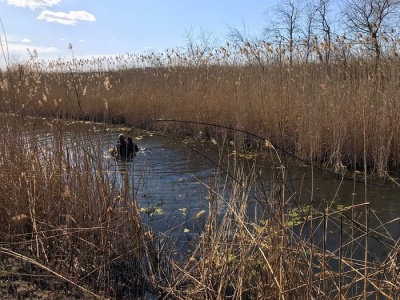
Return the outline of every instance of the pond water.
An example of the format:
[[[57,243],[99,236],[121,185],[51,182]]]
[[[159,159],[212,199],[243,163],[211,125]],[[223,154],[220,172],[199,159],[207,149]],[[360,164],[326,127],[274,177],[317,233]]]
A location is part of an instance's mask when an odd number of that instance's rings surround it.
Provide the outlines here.
[[[190,151],[181,143],[164,137],[153,135],[148,135],[139,140],[135,141],[140,150],[132,161],[125,162],[117,161],[107,154],[107,150],[116,140],[115,134],[110,134],[107,138],[103,148],[104,155],[109,164],[108,168],[116,177],[123,188],[124,176],[128,176],[130,184],[134,188],[133,193],[142,214],[143,221],[149,224],[157,232],[172,233],[188,231],[192,232],[193,226],[198,225],[200,228],[202,224],[195,224],[187,221],[193,218],[199,212],[208,208],[208,189],[209,179],[214,178],[217,169],[215,165],[202,156]]]
[[[105,167],[122,191],[127,178],[131,189],[131,197],[135,199],[140,209],[143,222],[153,230],[157,236],[171,238],[180,243],[183,250],[186,243],[201,234],[206,221],[207,213],[200,218],[194,218],[199,212],[208,210],[210,192],[208,187],[211,183],[225,198],[229,197],[231,176],[223,170],[229,170],[235,157],[228,151],[209,141],[193,144],[175,140],[169,137],[153,134],[137,134],[135,141],[139,147],[139,151],[132,161],[124,162],[117,161],[108,154],[108,149],[115,146],[119,133],[116,129],[112,131],[94,131],[90,142],[97,145],[103,154]],[[290,198],[294,206],[300,207],[309,205],[312,201],[314,207],[323,212],[327,206],[337,211],[354,204],[361,204],[367,200],[370,204],[370,230],[374,230],[369,241],[372,259],[385,259],[400,238],[400,222],[398,218],[400,214],[400,189],[390,181],[382,182],[370,178],[366,198],[364,183],[337,177],[316,168],[311,172],[312,167],[296,162],[288,169],[286,184],[286,198]],[[358,235],[362,235],[363,216],[364,208],[359,208],[354,212],[345,210],[341,216],[351,228],[340,225],[339,214],[330,219],[326,248],[334,250],[339,248],[339,228],[345,232],[358,227]],[[271,189],[271,174],[277,169],[266,156],[257,159],[257,170],[254,172],[260,175],[258,179],[263,188],[264,196],[268,196]],[[249,218],[265,217],[262,213],[265,203],[258,203],[259,195],[256,187],[251,194],[249,206]],[[253,156],[239,158],[245,167],[251,170]],[[323,225],[313,232],[323,237]],[[361,258],[364,250],[360,246],[359,253]],[[225,204],[222,200],[221,205],[222,214]],[[322,247],[322,239],[316,242]],[[78,134],[71,129],[70,135]],[[307,235],[307,226],[302,234]]]
[[[103,147],[109,170],[114,173],[123,185],[123,174],[128,174],[138,204],[141,209],[143,221],[151,226],[155,232],[176,237],[177,240],[189,240],[194,236],[199,235],[204,227],[205,217],[197,219],[193,217],[202,210],[208,210],[209,182],[218,182],[221,193],[229,193],[229,189],[225,185],[227,176],[224,170],[228,170],[233,161],[232,155],[210,142],[188,144],[166,137],[155,135],[144,135],[140,140],[136,140],[140,150],[133,161],[124,163],[117,162],[111,157],[107,156],[107,150],[116,140],[118,134],[112,133],[105,137]],[[334,212],[354,204],[361,204],[367,200],[370,204],[369,227],[377,232],[376,238],[372,237],[370,241],[371,252],[377,252],[377,256],[383,257],[390,251],[390,247],[382,247],[382,241],[393,246],[400,237],[400,222],[396,219],[400,214],[400,189],[390,181],[385,182],[369,179],[366,198],[364,183],[338,177],[318,169],[311,170],[310,166],[296,164],[287,171],[286,195],[292,198],[295,206],[308,205],[313,198],[314,207],[322,211],[329,206]],[[258,180],[269,195],[272,163],[267,159],[258,159],[257,174],[261,174]],[[328,238],[327,248],[335,249],[339,248],[338,227],[338,216],[335,216],[336,224],[329,224],[331,234],[337,238]],[[255,219],[254,212],[263,212],[263,205],[257,202],[258,196],[255,190],[250,196],[249,211],[250,219]],[[350,211],[344,211],[342,217],[355,226],[360,226],[356,222],[363,222],[363,218],[356,216],[364,214],[364,208],[358,208],[353,216]],[[252,159],[243,159],[243,165],[252,165]]]

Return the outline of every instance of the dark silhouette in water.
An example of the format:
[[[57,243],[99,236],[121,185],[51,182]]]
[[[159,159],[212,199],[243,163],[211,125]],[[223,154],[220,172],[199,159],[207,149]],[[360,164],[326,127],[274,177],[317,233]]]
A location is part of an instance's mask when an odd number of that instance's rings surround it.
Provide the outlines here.
[[[119,139],[117,143],[117,151],[120,158],[123,159],[127,157],[127,142],[126,144],[125,138],[123,134],[120,134],[119,137]]]
[[[137,145],[133,143],[133,141],[131,137],[128,137],[127,140],[127,158],[133,158],[135,154],[135,153],[139,151],[139,149]]]
[[[133,143],[132,137],[128,137],[125,141],[125,136],[122,134],[120,134],[118,140],[116,147],[109,149],[109,154],[117,159],[125,160],[130,159],[132,159],[135,155],[135,153],[139,151],[139,149],[137,145]]]

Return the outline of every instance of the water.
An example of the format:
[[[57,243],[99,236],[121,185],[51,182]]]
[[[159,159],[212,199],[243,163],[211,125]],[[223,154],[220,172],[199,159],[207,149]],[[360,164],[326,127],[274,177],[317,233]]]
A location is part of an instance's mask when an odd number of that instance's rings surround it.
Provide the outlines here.
[[[200,232],[205,219],[194,219],[197,213],[208,209],[210,191],[208,185],[218,182],[219,193],[230,193],[224,185],[230,183],[233,172],[229,166],[234,166],[232,153],[208,141],[195,144],[186,144],[168,137],[152,134],[139,135],[135,141],[140,149],[133,161],[119,162],[108,154],[108,149],[115,146],[120,132],[125,133],[130,129],[122,128],[119,132],[116,127],[109,131],[99,129],[93,130],[92,125],[87,125],[88,131],[82,134],[82,129],[71,126],[65,136],[66,143],[73,147],[91,147],[100,150],[104,158],[104,166],[122,191],[125,175],[129,179],[132,199],[136,200],[142,214],[143,221],[151,226],[156,232],[165,233]],[[400,188],[389,181],[383,182],[368,179],[371,184],[367,186],[367,197],[363,183],[339,178],[316,168],[311,174],[311,167],[306,165],[299,166],[295,161],[286,174],[286,198],[290,197],[295,206],[307,205],[313,200],[314,207],[323,211],[327,206],[334,210],[339,210],[352,205],[369,201],[371,212],[371,228],[387,227],[388,233],[394,241],[400,238],[400,224],[396,219],[400,213]],[[267,194],[262,196],[255,191],[250,196],[249,214],[254,213],[258,199],[267,196],[271,187],[271,172],[278,172],[267,155],[257,159],[256,173],[261,175],[258,180]],[[40,128],[36,133],[44,146],[46,139],[51,138],[46,128]],[[241,165],[252,167],[252,159],[242,159]],[[228,176],[223,170],[230,170]],[[85,137],[88,133],[90,138]]]
[[[209,201],[209,187],[210,181],[215,181],[218,166],[202,155],[191,150],[182,143],[169,138],[155,135],[146,135],[141,139],[135,141],[140,150],[132,161],[124,162],[117,161],[107,154],[107,149],[113,146],[116,139],[115,133],[105,136],[105,142],[102,147],[110,174],[115,177],[119,186],[123,189],[125,176],[127,176],[132,190],[131,195],[136,201],[141,213],[142,221],[155,232],[157,236],[172,238],[181,244],[191,240],[195,237],[200,235],[204,227],[207,214],[200,218],[196,218],[197,213],[208,209]],[[183,244],[179,247],[185,248]]]
[[[200,235],[206,218],[194,219],[195,215],[202,210],[208,210],[209,184],[217,179],[215,174],[219,171],[222,175],[219,181],[220,191],[224,190],[225,178],[226,174],[218,168],[216,161],[224,168],[229,168],[224,160],[218,147],[209,142],[193,145],[200,153],[194,151],[181,143],[169,138],[153,135],[136,141],[141,149],[133,161],[125,163],[117,163],[110,157],[105,157],[109,163],[109,170],[118,176],[122,187],[124,173],[128,172],[131,184],[134,188],[134,196],[141,210],[143,221],[151,226],[156,233],[171,235],[183,240],[190,239],[192,235]],[[367,188],[367,197],[365,197],[365,188],[363,183],[347,179],[343,180],[330,174],[317,169],[311,174],[311,166],[293,167],[288,171],[287,177],[286,196],[292,198],[293,206],[300,206],[309,204],[313,198],[314,206],[322,212],[327,206],[333,211],[342,210],[346,207],[363,203],[367,200],[370,204],[370,228],[377,231],[376,238],[370,238],[370,246],[373,252],[378,252],[375,256],[384,257],[390,250],[383,246],[377,240],[392,243],[400,238],[400,222],[396,219],[400,211],[399,191],[389,182],[372,182]],[[267,160],[259,159],[257,172],[264,174],[259,179],[269,194],[271,175],[271,167]],[[329,230],[336,238],[328,240],[327,248],[337,249],[339,245],[339,213],[331,219],[336,220],[335,224],[329,224]],[[249,215],[251,220],[255,218],[252,213],[263,211],[263,205],[256,202],[260,195],[255,192],[250,195]],[[104,153],[116,139],[115,133],[107,136],[103,149]],[[345,210],[341,215],[348,224],[353,217],[350,211]],[[356,214],[363,214],[364,208],[358,208]],[[364,222],[363,216],[357,218],[358,222]],[[258,214],[258,218],[267,216]]]
[[[82,134],[71,129],[66,138],[71,147],[96,146],[104,159],[104,166],[122,193],[127,179],[130,187],[130,197],[136,201],[139,207],[143,223],[154,231],[159,238],[171,238],[182,252],[187,250],[190,241],[201,235],[206,221],[207,212],[200,218],[194,218],[199,212],[208,210],[210,190],[209,185],[213,185],[223,197],[228,197],[233,172],[229,166],[233,165],[234,156],[225,149],[220,148],[209,141],[196,144],[188,144],[166,137],[153,134],[144,134],[134,141],[138,145],[140,150],[132,161],[120,162],[108,155],[108,149],[115,146],[119,132],[115,130],[110,132],[102,130],[90,132],[90,141],[83,140],[78,136]],[[299,166],[295,161],[286,174],[285,199],[292,199],[286,204],[293,208],[307,206],[312,202],[313,207],[322,212],[329,206],[328,238],[323,245],[324,226],[320,225],[316,228],[294,226],[293,231],[298,235],[302,229],[303,238],[309,237],[313,231],[314,241],[317,246],[336,253],[339,248],[351,252],[352,258],[363,259],[364,252],[363,227],[365,223],[365,210],[362,206],[353,211],[344,208],[369,201],[370,205],[369,229],[370,233],[368,241],[369,257],[371,261],[384,261],[392,252],[392,248],[400,238],[400,224],[399,220],[400,206],[399,188],[389,181],[383,182],[370,178],[366,196],[364,183],[340,178],[318,169],[311,170],[310,166]],[[271,174],[280,172],[267,157],[258,157],[255,173],[260,174],[257,185],[250,194],[249,219],[269,216],[261,214],[266,204],[265,197],[271,192]],[[353,232],[360,242],[348,247],[340,245],[340,234],[346,243]],[[252,159],[241,159],[246,170],[252,166]],[[334,269],[338,268],[338,260],[332,259],[329,263]],[[49,136],[42,132],[37,133],[45,140]],[[224,212],[224,201],[221,201],[221,217]],[[320,216],[314,223],[323,223]],[[259,189],[261,183],[264,189],[262,194]],[[226,174],[223,169],[230,170],[230,175]],[[264,202],[257,202],[264,197]]]

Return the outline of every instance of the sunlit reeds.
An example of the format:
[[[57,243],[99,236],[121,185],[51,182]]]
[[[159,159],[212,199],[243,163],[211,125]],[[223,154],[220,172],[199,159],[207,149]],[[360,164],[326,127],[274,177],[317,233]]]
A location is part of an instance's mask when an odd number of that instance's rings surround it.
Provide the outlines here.
[[[381,175],[389,169],[397,169],[399,164],[399,108],[397,104],[399,60],[392,45],[376,67],[376,63],[360,45],[362,39],[357,43],[342,36],[329,46],[314,40],[311,48],[304,48],[303,44],[294,45],[296,55],[292,59],[292,64],[288,63],[288,46],[283,43],[275,44],[266,42],[246,43],[239,45],[228,44],[214,49],[209,48],[207,53],[193,51],[188,53],[183,49],[168,49],[163,53],[129,54],[112,57],[49,61],[34,59],[23,64],[11,66],[8,72],[2,72],[0,80],[1,111],[26,115],[135,124],[154,119],[183,119],[214,123],[240,128],[271,139],[275,143],[303,158],[323,161],[332,167],[340,163],[352,168],[362,164],[363,150],[361,124],[367,124],[367,163],[370,169]],[[328,61],[319,57],[329,57]]]
[[[347,207],[334,207],[328,204],[317,211],[312,193],[310,203],[300,205],[286,187],[286,170],[281,159],[272,171],[268,189],[256,186],[256,174],[243,172],[237,161],[229,199],[213,183],[214,177],[208,184],[210,197],[207,222],[189,256],[176,260],[174,245],[166,245],[143,225],[128,184],[123,190],[110,179],[101,154],[95,147],[79,147],[93,142],[84,132],[71,138],[62,120],[85,120],[123,124],[147,123],[149,129],[161,129],[165,133],[181,133],[201,139],[212,138],[213,144],[230,143],[238,150],[267,148],[275,158],[276,148],[313,163],[320,163],[336,172],[362,170],[366,179],[368,170],[387,177],[388,170],[398,168],[400,161],[400,114],[398,102],[398,57],[393,53],[376,63],[359,46],[343,37],[330,46],[314,42],[306,63],[302,45],[294,45],[294,53],[289,62],[288,45],[261,42],[222,46],[207,53],[193,52],[189,54],[178,49],[142,55],[125,55],[84,60],[33,61],[13,66],[0,74],[0,111],[14,116],[2,118],[0,164],[1,256],[13,257],[28,265],[31,270],[51,273],[54,279],[76,289],[79,297],[86,295],[99,298],[140,297],[147,291],[157,296],[185,299],[253,299],[298,299],[305,295],[329,299],[352,297],[359,300],[367,295],[396,299],[399,295],[398,243],[385,228],[388,224],[370,229],[369,218],[376,218],[367,201]],[[50,117],[43,137],[34,118],[31,124],[19,116]],[[253,220],[248,213],[248,200],[257,198],[262,214]],[[387,252],[386,259],[377,259],[368,246],[375,241]],[[173,127],[151,121],[155,119],[169,119],[199,121],[192,125],[176,122]],[[268,143],[252,142],[245,132],[268,138]],[[328,234],[333,232],[340,237],[340,244],[329,245]],[[18,227],[13,218],[23,215],[29,227]],[[225,126],[227,132],[213,133],[210,123]],[[242,132],[234,132],[228,128],[240,128]],[[330,61],[323,60],[329,50]]]
[[[2,126],[7,129],[1,132],[1,168],[0,209],[7,212],[2,217],[0,257],[13,257],[23,262],[22,266],[31,262],[43,272],[51,271],[55,280],[60,279],[84,294],[90,289],[92,296],[97,295],[99,299],[104,295],[116,297],[121,294],[142,295],[146,255],[145,247],[142,242],[145,238],[144,231],[135,202],[131,196],[130,187],[126,186],[121,190],[114,181],[110,181],[108,171],[102,162],[103,154],[97,150],[85,134],[72,138],[66,135],[65,125],[57,121],[50,121],[45,124],[46,132],[27,121],[16,118],[1,118]],[[133,270],[128,274],[122,274],[128,270]],[[30,222],[21,223],[26,219]]]
[[[260,182],[259,173],[253,165],[243,165],[238,157],[232,156],[230,177],[222,172],[203,183],[209,190],[209,208],[187,217],[195,220],[206,218],[203,226],[198,226],[198,236],[189,242],[188,251],[179,255],[178,245],[164,233],[154,234],[141,219],[140,212],[132,195],[134,188],[125,179],[122,187],[113,180],[104,162],[104,158],[88,128],[94,128],[98,134],[104,129],[102,124],[75,124],[83,128],[69,135],[68,123],[58,120],[26,120],[14,117],[2,117],[2,130],[0,203],[1,215],[0,255],[4,269],[17,268],[14,272],[1,275],[11,279],[40,275],[35,282],[43,285],[51,283],[45,290],[75,297],[103,298],[142,297],[147,293],[157,297],[188,299],[225,299],[229,297],[236,299],[296,299],[311,295],[315,298],[337,299],[351,297],[361,300],[364,294],[395,300],[399,294],[398,243],[388,228],[399,220],[381,221],[369,207],[369,203],[358,203],[345,207],[335,204],[334,198],[326,202],[311,195],[309,202],[300,202],[297,193],[286,186],[288,175],[284,160],[269,140],[260,145],[261,157],[269,158],[270,179]],[[12,217],[23,215],[20,219],[29,220],[29,228],[17,227]],[[231,147],[229,139],[225,139],[226,145],[219,143],[222,156],[224,146]],[[370,225],[371,219],[377,220],[377,228]],[[219,180],[227,180],[222,190]]]

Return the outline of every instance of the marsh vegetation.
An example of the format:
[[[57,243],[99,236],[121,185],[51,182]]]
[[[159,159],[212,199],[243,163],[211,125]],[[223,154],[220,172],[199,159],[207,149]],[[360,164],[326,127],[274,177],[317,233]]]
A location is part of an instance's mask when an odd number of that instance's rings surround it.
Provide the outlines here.
[[[179,202],[186,217],[173,226],[179,231],[154,229],[145,220],[147,216],[161,214],[163,207],[155,203],[148,207],[141,200],[149,197],[149,192],[142,188],[147,172],[155,173],[154,177],[168,177],[167,170],[151,171],[148,160],[140,155],[127,165],[115,166],[119,172],[111,171],[113,158],[105,156],[109,145],[100,146],[105,136],[110,134],[110,126],[103,123],[88,123],[6,117],[2,118],[1,175],[2,184],[0,188],[2,216],[0,255],[2,268],[0,281],[2,297],[11,299],[19,297],[49,297],[95,299],[169,298],[190,299],[261,298],[274,299],[296,299],[308,296],[330,299],[348,297],[359,299],[366,297],[395,299],[399,296],[398,243],[398,219],[383,220],[368,202],[353,201],[351,205],[339,205],[337,196],[324,200],[318,198],[311,184],[311,190],[293,189],[285,160],[269,143],[265,143],[257,156],[243,156],[229,143],[216,145],[212,141],[204,140],[201,144],[207,149],[213,149],[220,160],[208,177],[199,182],[205,188],[204,209],[187,210],[184,206],[186,202]],[[260,178],[260,164],[267,175]],[[193,141],[186,140],[190,146],[198,150]],[[134,136],[139,139],[144,133],[136,131]],[[15,221],[29,218],[29,224]],[[186,239],[183,252],[182,243],[182,236]],[[176,185],[185,184],[178,179]],[[341,189],[340,181],[336,189]],[[174,201],[165,197],[164,201]]]
[[[399,40],[396,30],[379,31],[384,25],[367,22],[367,31],[350,35],[332,33],[329,26],[324,28],[322,37],[310,34],[304,39],[281,38],[277,40],[249,39],[238,31],[232,30],[232,41],[220,46],[190,43],[188,48],[168,49],[161,53],[131,54],[109,57],[47,61],[33,57],[25,63],[6,62],[6,68],[0,71],[0,167],[0,265],[0,295],[5,298],[32,297],[39,287],[46,297],[97,299],[167,298],[176,299],[399,299],[399,217],[384,221],[372,208],[369,190],[372,178],[386,179],[386,188],[398,189],[397,174],[400,165]],[[125,125],[124,133],[135,135],[140,129],[179,138],[197,154],[195,143],[214,145],[217,152],[216,169],[202,184],[207,192],[206,208],[186,215],[189,221],[202,220],[201,230],[191,237],[185,252],[180,252],[176,237],[154,231],[142,218],[154,212],[136,204],[144,177],[131,182],[130,177],[137,169],[125,170],[117,182],[98,146],[102,136],[116,125]],[[319,198],[313,175],[319,170],[334,172],[341,188],[344,180],[353,179],[354,189],[346,196],[353,201],[346,205],[336,204],[338,192],[328,199]],[[294,165],[307,168],[312,182],[308,189],[290,187],[289,157],[295,157]],[[318,11],[321,23],[327,25],[323,8],[328,1],[322,1]],[[267,176],[261,178],[257,164],[262,158]],[[362,201],[355,201],[359,188],[362,183]],[[16,280],[24,281],[29,287],[21,289]],[[280,7],[277,12],[284,13],[287,7]],[[72,136],[70,126],[76,126]]]
[[[400,62],[397,55],[383,57],[377,62],[366,54],[360,53],[354,42],[344,37],[338,37],[330,52],[331,62],[327,64],[316,59],[307,63],[303,62],[301,45],[296,45],[296,60],[289,64],[286,46],[260,42],[238,46],[228,45],[202,53],[189,54],[172,49],[162,53],[151,53],[144,55],[126,55],[88,60],[81,59],[50,61],[33,60],[21,65],[14,65],[1,73],[0,83],[1,111],[15,114],[112,123],[137,124],[157,119],[172,119],[204,122],[242,129],[268,139],[276,146],[286,150],[307,161],[323,162],[332,168],[342,165],[352,168],[362,169],[365,163],[369,169],[383,178],[389,170],[398,170],[400,159],[398,87]],[[189,135],[199,134],[187,125],[176,126],[171,130]],[[315,56],[327,46],[314,41]],[[207,135],[207,129],[205,125],[201,133]]]

